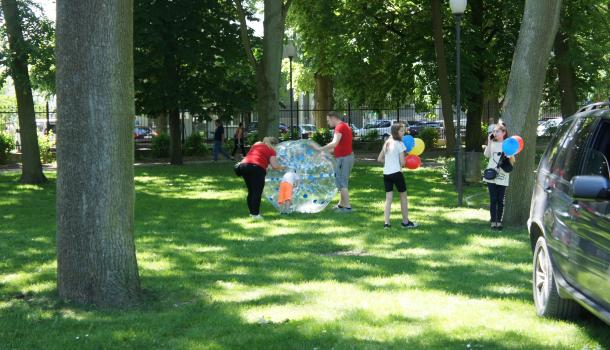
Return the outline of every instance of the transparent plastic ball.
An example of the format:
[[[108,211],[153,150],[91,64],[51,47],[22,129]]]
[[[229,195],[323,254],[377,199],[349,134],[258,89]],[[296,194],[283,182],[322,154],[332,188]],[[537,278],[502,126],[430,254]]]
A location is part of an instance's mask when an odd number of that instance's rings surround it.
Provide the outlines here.
[[[280,184],[285,173],[291,171],[296,173],[297,180],[293,186],[291,206],[285,212],[316,213],[322,211],[330,202],[336,194],[334,158],[327,153],[317,151],[313,146],[318,144],[310,140],[296,140],[279,143],[276,148],[278,163],[286,168],[282,171],[268,170],[265,181],[264,196],[277,210],[282,211],[278,202]]]

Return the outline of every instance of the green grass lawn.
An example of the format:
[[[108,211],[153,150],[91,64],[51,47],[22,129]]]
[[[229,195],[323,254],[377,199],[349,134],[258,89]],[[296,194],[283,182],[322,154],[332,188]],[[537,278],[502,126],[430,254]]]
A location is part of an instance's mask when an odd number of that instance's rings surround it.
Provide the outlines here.
[[[51,183],[43,187],[17,185],[17,173],[0,173],[0,349],[339,349],[603,349],[610,345],[609,327],[590,315],[571,322],[537,318],[531,296],[531,255],[526,230],[489,231],[484,195],[472,195],[485,190],[480,186],[468,187],[467,194],[475,208],[456,209],[453,188],[443,182],[440,170],[424,169],[407,173],[411,218],[422,226],[412,230],[399,229],[399,204],[395,200],[392,230],[383,230],[383,194],[380,166],[359,164],[352,175],[353,214],[337,214],[327,210],[319,214],[279,216],[267,202],[262,205],[263,222],[248,218],[243,181],[233,175],[230,163],[175,167],[153,166],[136,168],[136,244],[143,295],[142,305],[127,311],[101,311],[58,302],[56,289],[55,220],[55,174],[50,172]]]

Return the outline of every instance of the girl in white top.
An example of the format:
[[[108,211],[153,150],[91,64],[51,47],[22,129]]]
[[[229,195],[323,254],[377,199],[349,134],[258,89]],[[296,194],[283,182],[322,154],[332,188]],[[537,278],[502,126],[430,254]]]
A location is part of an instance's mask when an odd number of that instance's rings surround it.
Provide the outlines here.
[[[482,179],[487,182],[490,198],[490,214],[491,230],[502,230],[502,220],[504,207],[505,193],[506,189],[509,184],[509,173],[507,173],[499,167],[503,155],[502,146],[503,141],[508,137],[507,128],[503,122],[499,121],[490,135],[488,136],[487,145],[484,151],[485,157],[489,158],[487,169],[491,168],[497,170],[497,176],[492,180]],[[514,157],[509,157],[509,162],[514,163]]]
[[[384,212],[384,228],[390,228],[390,220],[391,206],[393,198],[393,189],[395,185],[400,196],[402,219],[401,226],[404,228],[412,228],[418,226],[408,219],[408,204],[405,180],[401,170],[405,163],[405,157],[406,149],[402,139],[406,130],[402,123],[394,123],[391,127],[391,136],[384,144],[378,157],[378,161],[384,163],[384,167],[383,171],[384,177],[384,183],[386,194],[386,198]]]

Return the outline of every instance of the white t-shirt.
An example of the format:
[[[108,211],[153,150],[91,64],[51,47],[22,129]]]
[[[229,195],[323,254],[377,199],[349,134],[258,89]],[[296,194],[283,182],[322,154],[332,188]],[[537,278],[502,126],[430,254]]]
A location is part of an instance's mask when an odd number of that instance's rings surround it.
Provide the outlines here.
[[[387,148],[385,151],[384,166],[383,174],[386,175],[393,174],[401,171],[401,167],[400,163],[401,153],[402,152],[406,151],[406,147],[402,141],[394,140],[393,139],[387,142]],[[383,147],[386,147],[385,143]]]
[[[496,168],[500,161],[502,150],[502,142],[491,141],[489,145],[484,152],[485,156],[489,158],[487,169],[490,168],[496,169],[498,173],[495,179],[491,180],[483,179],[483,181],[490,183],[494,183],[498,185],[505,186],[509,186],[509,173],[504,172],[501,168]]]
[[[297,173],[293,171],[288,171],[283,175],[282,179],[282,182],[286,182],[291,184],[292,185],[299,180],[299,177]]]

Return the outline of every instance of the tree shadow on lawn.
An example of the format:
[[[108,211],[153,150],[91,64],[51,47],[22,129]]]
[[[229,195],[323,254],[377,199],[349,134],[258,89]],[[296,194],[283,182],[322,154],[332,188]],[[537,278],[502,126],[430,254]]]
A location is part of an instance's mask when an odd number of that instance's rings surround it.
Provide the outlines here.
[[[443,324],[433,319],[411,318],[395,313],[383,316],[378,316],[364,310],[356,309],[343,313],[332,319],[321,320],[312,318],[290,319],[275,321],[263,318],[248,322],[240,312],[240,306],[232,303],[216,303],[199,300],[194,302],[160,310],[146,308],[130,311],[102,312],[63,305],[33,317],[32,306],[24,302],[15,303],[9,310],[10,314],[1,316],[0,321],[10,319],[12,327],[0,329],[0,334],[8,348],[34,348],[42,346],[49,349],[104,348],[130,349],[137,348],[181,349],[200,348],[227,349],[332,349],[394,349],[417,348],[455,349],[474,348],[513,349],[527,347],[542,349],[562,348],[556,344],[549,345],[539,339],[512,331],[499,331],[486,335],[475,332],[468,334],[461,330],[454,333],[445,331]],[[367,325],[367,332],[362,334],[362,325]]]
[[[247,290],[290,284],[334,281],[353,285],[366,291],[405,291],[414,287],[387,283],[383,285],[371,283],[370,278],[415,278],[415,288],[433,290],[475,298],[509,298],[527,302],[531,299],[529,273],[514,267],[529,263],[530,253],[527,243],[512,243],[514,232],[484,233],[494,239],[506,239],[510,242],[501,246],[503,254],[490,250],[472,253],[462,260],[454,259],[453,252],[481,236],[482,220],[474,220],[464,227],[457,227],[443,217],[415,230],[385,232],[371,217],[381,217],[381,213],[367,205],[374,197],[356,195],[354,200],[364,208],[346,216],[327,212],[313,216],[299,215],[280,217],[266,204],[265,209],[269,214],[263,222],[242,218],[246,213],[245,199],[235,194],[214,201],[167,197],[148,190],[138,192],[136,207],[136,247],[139,255],[142,284],[149,294],[148,305],[124,314],[82,310],[77,312],[78,317],[69,317],[71,307],[52,302],[57,297],[54,289],[33,293],[31,301],[11,300],[11,306],[0,311],[0,320],[8,323],[6,332],[14,332],[10,339],[32,338],[32,343],[46,338],[57,348],[78,348],[73,338],[60,334],[68,329],[77,336],[90,332],[92,341],[110,346],[120,341],[124,347],[159,347],[186,348],[204,345],[221,348],[391,348],[464,348],[468,342],[444,331],[443,324],[433,324],[426,320],[411,320],[397,314],[381,319],[376,315],[344,314],[331,321],[309,318],[288,322],[257,324],[243,318],[242,309],[265,305],[293,305],[316,296],[305,293],[294,294],[280,290],[239,301],[211,301],[209,296],[223,292],[223,283],[235,283]],[[3,254],[12,260],[6,271],[20,272],[19,264],[28,259],[28,271],[33,273],[35,264],[45,264],[55,258],[54,235],[40,234],[54,228],[54,218],[51,223],[44,221],[32,222],[20,246],[33,242],[41,253],[30,251],[32,256],[1,246]],[[386,341],[374,341],[341,326],[351,322],[386,326],[398,323],[400,327],[421,326],[425,328],[421,333],[406,337],[391,337]],[[473,337],[473,344],[494,348],[519,348],[524,342],[538,348],[555,348],[530,337],[510,332],[495,332],[493,339]],[[246,197],[241,178],[213,186],[214,190],[235,191]],[[54,273],[33,274],[28,284],[55,282]],[[601,325],[587,322],[593,329],[589,334],[594,339],[608,339]],[[9,223],[9,231],[18,232],[28,225],[24,220]],[[37,205],[38,193],[26,195],[22,202]],[[201,180],[198,176],[190,175],[185,185]],[[30,318],[44,309],[44,316]],[[176,177],[173,167],[167,176]],[[13,345],[27,347],[23,341]],[[34,334],[25,330],[35,328]],[[149,176],[160,176],[152,171]]]

